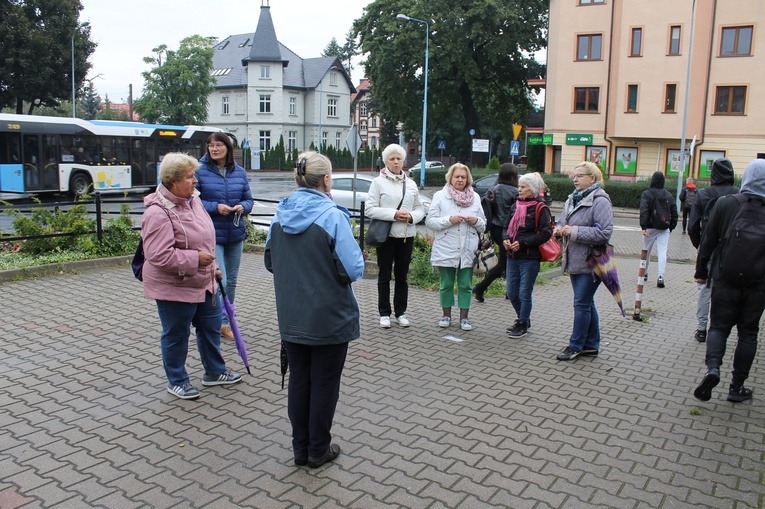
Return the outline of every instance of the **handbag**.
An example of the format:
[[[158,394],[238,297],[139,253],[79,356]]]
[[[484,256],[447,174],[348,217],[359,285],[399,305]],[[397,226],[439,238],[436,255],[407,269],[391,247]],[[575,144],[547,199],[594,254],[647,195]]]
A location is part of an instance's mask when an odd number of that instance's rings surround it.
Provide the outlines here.
[[[493,268],[498,264],[498,256],[497,256],[494,248],[494,244],[490,237],[483,235],[479,241],[479,245],[474,254],[473,265],[473,273],[479,276],[484,274]]]
[[[560,243],[553,235],[546,242],[538,246],[541,262],[552,262],[558,259],[562,253],[562,248]],[[541,204],[536,207],[535,218],[535,225],[537,225],[537,232],[539,232],[538,221],[541,208],[550,208]],[[552,216],[551,217],[551,230],[553,229]]]
[[[389,235],[393,222],[384,220],[372,219],[367,230],[365,238],[365,243],[372,247],[379,247],[385,243]],[[403,182],[403,191],[401,200],[395,210],[399,210],[403,203],[406,191],[406,177]]]
[[[142,272],[145,261],[145,256],[143,246],[143,237],[139,237],[138,244],[131,263],[133,273],[136,279],[143,282],[142,276]],[[163,207],[160,207],[167,215],[172,228],[173,224],[169,211]],[[148,206],[157,205],[156,203],[155,203]]]

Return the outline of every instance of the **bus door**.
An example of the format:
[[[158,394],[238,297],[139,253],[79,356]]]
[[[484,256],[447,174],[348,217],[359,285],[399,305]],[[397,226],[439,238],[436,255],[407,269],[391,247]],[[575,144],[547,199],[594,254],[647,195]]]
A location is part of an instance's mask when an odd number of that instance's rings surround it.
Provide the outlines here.
[[[21,137],[20,133],[6,132],[0,132],[0,191],[5,192],[23,192],[24,188],[24,182],[23,165],[21,161]]]
[[[157,183],[157,167],[156,163],[157,157],[155,151],[155,141],[147,138],[133,138],[131,141],[131,154],[133,186],[136,187],[155,186]]]
[[[22,135],[22,142],[23,149],[22,154],[22,161],[24,169],[24,192],[36,191],[42,189],[43,160],[40,140],[38,135]]]
[[[41,176],[41,188],[45,190],[60,190],[59,181],[59,170],[58,166],[59,154],[59,137],[56,135],[43,135],[41,138],[43,142],[42,148],[43,156],[41,160],[42,171]]]

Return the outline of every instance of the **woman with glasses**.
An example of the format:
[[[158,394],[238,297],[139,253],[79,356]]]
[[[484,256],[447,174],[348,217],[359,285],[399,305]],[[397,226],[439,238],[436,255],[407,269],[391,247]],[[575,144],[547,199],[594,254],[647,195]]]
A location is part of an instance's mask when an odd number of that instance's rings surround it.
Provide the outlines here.
[[[215,256],[222,273],[222,284],[229,299],[233,304],[235,296],[239,270],[244,241],[246,235],[245,224],[253,207],[253,200],[246,171],[234,161],[232,141],[225,133],[217,132],[209,136],[206,143],[206,152],[200,161],[200,166],[197,172],[197,185],[202,203],[212,219],[215,228],[216,238]],[[221,336],[233,340],[233,335],[228,317],[224,314],[222,319]]]
[[[570,174],[573,180],[575,189],[566,201],[556,227],[553,232],[555,236],[563,239],[563,270],[569,274],[574,294],[574,322],[569,344],[556,358],[561,361],[570,361],[579,356],[597,357],[599,353],[600,339],[599,318],[593,297],[601,281],[594,276],[587,260],[591,246],[607,243],[610,239],[613,227],[613,210],[609,196],[603,189],[603,181],[600,169],[592,162],[582,162],[577,165]]]

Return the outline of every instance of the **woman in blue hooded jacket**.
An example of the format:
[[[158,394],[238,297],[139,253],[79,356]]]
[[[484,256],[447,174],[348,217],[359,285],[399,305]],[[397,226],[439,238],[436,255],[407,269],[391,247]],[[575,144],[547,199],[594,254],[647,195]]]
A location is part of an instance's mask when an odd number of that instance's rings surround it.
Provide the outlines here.
[[[222,274],[222,284],[230,301],[234,302],[241,258],[245,236],[245,223],[253,207],[253,200],[246,172],[243,168],[234,162],[232,141],[225,133],[217,132],[210,135],[206,142],[206,153],[201,159],[196,175],[198,181],[197,186],[203,206],[210,215],[214,225],[216,234],[216,244],[215,257]],[[224,313],[221,329],[221,336],[233,340],[229,319]]]

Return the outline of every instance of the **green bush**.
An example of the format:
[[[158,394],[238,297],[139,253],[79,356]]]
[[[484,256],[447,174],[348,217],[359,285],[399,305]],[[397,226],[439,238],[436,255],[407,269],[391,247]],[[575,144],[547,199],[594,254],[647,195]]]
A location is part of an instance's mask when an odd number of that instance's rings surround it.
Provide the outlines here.
[[[605,183],[604,188],[609,195],[613,206],[627,208],[639,209],[640,203],[641,193],[650,187],[650,180],[641,180],[633,182],[617,180],[610,180]],[[561,174],[546,174],[542,175],[545,182],[550,189],[553,200],[562,202],[573,192],[574,188],[573,183],[567,175]],[[674,198],[676,195],[677,178],[666,178],[665,187]]]
[[[30,254],[38,254],[55,251],[74,250],[80,241],[79,236],[95,230],[95,221],[84,217],[87,213],[87,208],[84,204],[78,203],[64,212],[57,208],[53,211],[42,207],[33,209],[30,216],[23,215],[20,211],[13,209],[7,210],[8,214],[14,216],[13,225],[16,236],[26,237],[64,233],[72,235],[27,240],[22,244],[21,251]]]
[[[495,156],[493,156],[490,160],[487,166],[487,169],[491,170],[493,172],[498,172],[500,167],[500,163],[499,159]]]

